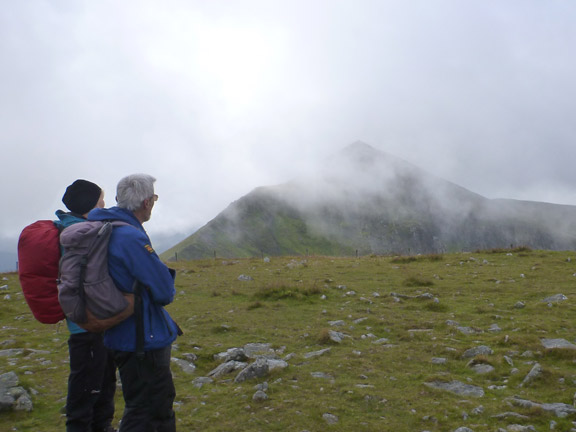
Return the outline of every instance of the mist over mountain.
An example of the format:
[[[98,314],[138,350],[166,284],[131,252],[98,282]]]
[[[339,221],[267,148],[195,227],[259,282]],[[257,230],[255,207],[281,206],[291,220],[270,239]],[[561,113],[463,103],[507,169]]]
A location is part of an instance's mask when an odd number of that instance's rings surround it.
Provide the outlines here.
[[[407,162],[378,150],[362,142],[356,142],[328,159],[314,174],[281,185],[257,188],[232,204],[206,225],[161,256],[166,259],[192,259],[216,256],[226,258],[268,255],[290,255],[313,254],[325,255],[406,254],[432,253],[526,246],[536,249],[561,250],[576,250],[576,206],[503,199],[489,199],[429,173]]]

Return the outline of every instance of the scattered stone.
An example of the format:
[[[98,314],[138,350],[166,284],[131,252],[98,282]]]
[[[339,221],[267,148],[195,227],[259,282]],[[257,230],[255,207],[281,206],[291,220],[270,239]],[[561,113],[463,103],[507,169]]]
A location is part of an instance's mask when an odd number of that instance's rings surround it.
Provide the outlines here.
[[[428,293],[417,295],[412,296],[410,295],[401,294],[393,292],[390,295],[393,297],[400,299],[419,299],[434,300],[435,298],[432,294]]]
[[[237,280],[242,281],[251,281],[254,279],[251,276],[242,274],[238,276]]]
[[[458,326],[455,328],[461,333],[465,335],[470,335],[475,334],[480,332],[470,327],[466,327]]]
[[[532,368],[530,371],[519,386],[519,387],[523,387],[524,385],[528,384],[533,381],[537,378],[542,374],[542,368],[540,364],[536,363]]]
[[[204,384],[209,384],[213,382],[213,379],[212,379],[208,377],[198,377],[192,381],[192,384],[197,388],[202,388]]]
[[[1,287],[0,285],[0,290],[6,290],[8,289],[8,285],[2,285]]]
[[[564,300],[568,300],[568,297],[563,294],[557,294],[546,298],[541,301],[547,303],[566,301]]]
[[[10,372],[0,375],[0,412],[7,411],[25,411],[30,412],[33,408],[33,404],[30,395],[24,388],[19,386],[19,380],[15,372]]]
[[[227,362],[220,365],[207,374],[209,375],[207,376],[217,378],[232,372],[240,369],[244,369],[248,363],[235,361],[232,360]]]
[[[8,349],[0,350],[0,357],[8,357],[17,356],[23,354],[24,350],[25,349],[11,348],[13,349]]]
[[[345,321],[341,320],[338,320],[334,321],[329,321],[328,323],[329,325],[334,327],[335,326],[343,326],[345,325]]]
[[[195,371],[196,367],[194,364],[182,359],[177,359],[179,358],[172,357],[170,361],[176,364],[186,373],[192,373]]]
[[[576,345],[564,339],[541,339],[541,342],[543,346],[547,349],[576,349]]]
[[[329,339],[333,342],[337,343],[341,343],[344,337],[351,337],[343,333],[330,330],[328,333],[329,335]]]
[[[373,344],[380,345],[387,344],[389,341],[389,339],[385,338],[381,338],[372,342]]]
[[[318,351],[311,352],[304,354],[304,358],[308,359],[311,358],[320,356],[330,351],[332,349],[330,348],[326,348]]]
[[[430,387],[451,392],[455,394],[463,396],[480,397],[484,397],[484,390],[480,387],[467,384],[455,380],[450,382],[438,381],[429,382],[424,384]]]
[[[182,353],[181,355],[188,361],[192,363],[197,361],[198,359],[197,355],[193,353]]]
[[[488,329],[489,332],[496,333],[501,331],[502,329],[496,324],[492,324]]]
[[[267,359],[259,358],[256,361],[245,368],[236,376],[234,382],[238,383],[243,382],[250,379],[259,378],[263,377],[267,375],[269,371],[269,365]]]
[[[457,428],[454,432],[474,432],[474,430],[467,427],[461,427]]]
[[[275,370],[278,369],[283,369],[288,367],[288,363],[286,361],[278,359],[265,359],[268,365],[269,371]]]
[[[475,364],[471,366],[475,373],[480,374],[487,374],[492,372],[496,369],[494,367],[488,364],[482,363],[478,364]]]
[[[518,309],[522,309],[525,308],[525,303],[521,301],[518,301],[514,306],[514,308]]]
[[[245,362],[248,358],[243,348],[231,348],[226,351],[214,355],[214,359],[220,361],[226,362],[231,361]]]
[[[536,432],[536,430],[533,425],[532,427],[531,425],[526,426],[517,424],[507,426],[506,431],[511,432]]]
[[[322,417],[326,423],[331,425],[334,424],[338,423],[339,420],[337,416],[329,413],[325,413]]]
[[[532,408],[540,409],[544,411],[552,413],[561,419],[570,415],[576,414],[576,409],[574,406],[562,403],[538,403],[516,397],[508,399],[512,404],[526,409],[534,409]]]
[[[249,358],[254,359],[260,356],[264,355],[268,355],[275,354],[274,350],[271,348],[271,344],[267,343],[248,343],[243,348],[245,355]]]
[[[431,361],[432,364],[443,365],[441,364],[446,364],[447,360],[446,358],[432,358]]]
[[[471,358],[475,357],[479,355],[491,355],[493,354],[493,350],[487,346],[480,346],[466,350],[462,356],[462,358]]]
[[[501,386],[495,385],[491,385],[487,387],[491,390],[503,390],[507,388],[507,386],[505,385],[499,385]]]
[[[479,415],[483,413],[484,413],[484,407],[481,405],[472,410],[472,414],[475,415]]]
[[[268,395],[263,391],[261,390],[259,390],[255,392],[252,398],[253,401],[258,402],[262,402],[268,399]]]
[[[335,378],[331,375],[323,372],[311,372],[311,376],[314,378],[325,379],[333,380]]]
[[[530,418],[529,417],[515,412],[504,412],[504,413],[493,415],[492,418],[503,419],[510,418],[514,418],[526,420]]]

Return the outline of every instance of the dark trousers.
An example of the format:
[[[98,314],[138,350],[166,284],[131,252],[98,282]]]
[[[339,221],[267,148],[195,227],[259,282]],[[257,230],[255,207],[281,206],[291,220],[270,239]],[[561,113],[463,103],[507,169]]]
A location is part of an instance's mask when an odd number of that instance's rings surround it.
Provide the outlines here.
[[[125,408],[120,425],[120,432],[176,432],[175,417],[173,409],[173,403],[175,396],[175,389],[170,368],[171,352],[171,345],[164,348],[145,352],[143,358],[138,358],[135,352],[114,351],[114,358],[119,370],[125,403]]]
[[[68,381],[68,392],[66,406],[66,432],[85,432],[104,431],[111,424],[114,413],[114,395],[116,387],[115,370],[112,353],[103,345],[103,334],[87,333],[71,334],[68,341],[70,361],[70,373]]]

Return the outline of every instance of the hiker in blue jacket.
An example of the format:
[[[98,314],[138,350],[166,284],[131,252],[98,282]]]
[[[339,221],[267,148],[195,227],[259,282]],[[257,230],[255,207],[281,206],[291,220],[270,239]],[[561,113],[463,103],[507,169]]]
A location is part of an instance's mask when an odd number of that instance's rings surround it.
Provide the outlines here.
[[[67,324],[70,334],[69,340],[70,372],[68,380],[68,389],[66,405],[66,432],[114,432],[111,424],[114,414],[114,397],[116,386],[116,379],[114,362],[110,351],[104,346],[102,333],[89,333],[68,319]],[[91,209],[104,207],[104,193],[100,187],[89,181],[79,179],[67,187],[62,200],[70,212],[59,210],[55,213],[59,220],[54,223],[62,229],[74,224],[86,221],[86,216]]]
[[[139,283],[141,295],[135,295],[135,314],[104,333],[104,344],[112,350],[120,375],[125,403],[125,408],[120,426],[120,432],[144,431],[171,432],[176,430],[173,403],[175,396],[175,389],[170,368],[171,345],[181,331],[163,307],[173,301],[175,293],[173,272],[162,262],[154,250],[142,224],[150,219],[152,210],[158,197],[154,192],[155,177],[144,174],[134,174],[121,179],[117,187],[117,206],[107,209],[95,209],[89,213],[88,220],[120,220],[132,225],[115,227],[110,238],[108,252],[109,273],[119,289],[127,293],[133,293]],[[139,322],[143,325],[143,337],[137,338]],[[140,300],[142,306],[138,312]]]

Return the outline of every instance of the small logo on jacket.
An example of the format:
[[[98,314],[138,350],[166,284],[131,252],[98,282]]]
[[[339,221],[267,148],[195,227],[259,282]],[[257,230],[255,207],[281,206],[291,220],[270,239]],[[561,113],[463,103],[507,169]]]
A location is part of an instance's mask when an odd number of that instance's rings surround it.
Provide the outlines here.
[[[151,245],[147,244],[144,246],[146,250],[150,253],[154,253],[155,252]]]

